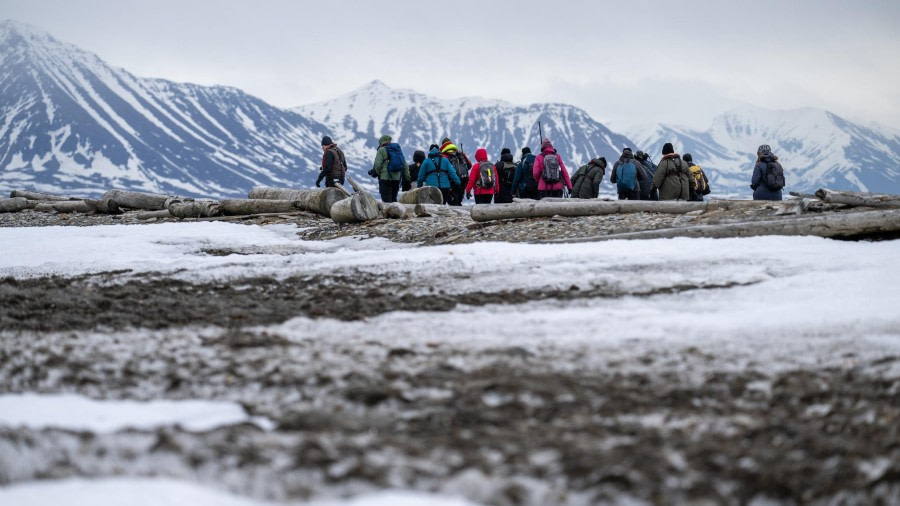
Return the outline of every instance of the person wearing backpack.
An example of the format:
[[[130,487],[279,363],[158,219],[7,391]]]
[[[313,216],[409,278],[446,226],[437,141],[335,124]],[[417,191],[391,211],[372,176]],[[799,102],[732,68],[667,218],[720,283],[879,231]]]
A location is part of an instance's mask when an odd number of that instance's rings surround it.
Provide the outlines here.
[[[382,135],[379,139],[379,144],[372,170],[379,180],[379,192],[383,203],[396,203],[402,179],[410,180],[409,168],[406,162],[399,144],[392,142],[392,137],[388,135]]]
[[[532,173],[538,185],[538,190],[540,194],[541,198],[554,197],[562,197],[564,186],[571,192],[572,186],[569,175],[561,158],[557,152],[553,147],[550,139],[544,139],[541,144],[541,153],[535,157]]]
[[[451,164],[457,172],[458,179],[460,179],[461,184],[454,187],[455,198],[451,205],[461,206],[472,163],[464,152],[461,151],[449,138],[445,137],[442,141],[440,148],[443,155]]]
[[[426,157],[425,152],[421,150],[415,150],[413,157],[413,163],[408,166],[410,176],[408,179],[404,178],[402,182],[402,191],[406,192],[414,188],[413,185],[417,185],[418,175],[419,170]]]
[[[704,201],[703,196],[709,194],[710,192],[707,178],[701,167],[693,162],[692,155],[689,153],[684,154],[682,159],[688,165],[690,174],[694,181],[695,185],[695,189],[692,189],[690,200],[700,202]]]
[[[635,157],[644,167],[646,173],[647,173],[649,180],[645,182],[641,182],[641,200],[647,200],[658,201],[659,199],[658,191],[653,186],[652,181],[655,175],[657,166],[652,161],[647,153],[639,150],[635,155]]]
[[[330,136],[324,136],[321,142],[323,153],[322,163],[319,176],[316,181],[316,187],[319,187],[324,178],[326,187],[335,187],[335,183],[337,182],[343,185],[345,181],[345,176],[347,169],[345,157],[341,149],[335,144]]]
[[[605,173],[607,162],[603,156],[592,160],[587,164],[579,168],[572,177],[572,189],[571,198],[590,199],[594,199],[598,197],[600,184]]]
[[[514,197],[538,200],[540,199],[537,182],[534,178],[533,173],[533,168],[535,157],[532,153],[530,147],[522,147],[520,160],[517,164],[512,186]]]
[[[785,185],[785,180],[783,168],[779,162],[778,157],[773,154],[769,145],[762,145],[758,147],[757,156],[757,161],[755,165],[750,187],[754,190],[753,197],[754,200],[770,200],[779,201],[783,199],[782,191]]]
[[[626,147],[619,158],[614,165],[610,178],[610,182],[616,184],[619,200],[640,200],[640,182],[649,179],[643,166],[640,162],[636,160],[631,149]]]
[[[672,143],[665,143],[662,150],[663,157],[658,165],[652,181],[652,189],[659,189],[659,200],[689,200],[691,189],[695,184],[687,165],[674,150]]]
[[[499,191],[494,197],[494,203],[512,203],[512,193],[513,183],[517,167],[513,160],[513,156],[509,148],[502,148],[501,153],[500,160],[494,164],[498,173]]]
[[[494,164],[488,161],[488,156],[485,148],[478,148],[476,151],[476,162],[473,166],[469,175],[465,190],[466,199],[470,199],[474,188],[475,204],[490,204],[495,194],[499,193],[499,180],[496,168]]]
[[[442,154],[438,146],[434,143],[430,148],[427,158],[420,167],[417,179],[417,183],[418,187],[427,186],[432,186],[437,188],[441,191],[443,198],[443,203],[451,205],[455,196],[452,189],[454,185],[461,186],[461,182],[455,170],[451,164]]]

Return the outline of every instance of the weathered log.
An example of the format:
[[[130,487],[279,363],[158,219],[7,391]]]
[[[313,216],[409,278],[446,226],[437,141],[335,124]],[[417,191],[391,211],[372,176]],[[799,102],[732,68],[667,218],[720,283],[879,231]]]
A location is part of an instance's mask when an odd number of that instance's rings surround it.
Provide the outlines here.
[[[517,202],[509,204],[477,204],[472,207],[471,216],[476,221],[487,221],[505,219],[562,216],[572,217],[644,212],[680,214],[696,211],[745,208],[754,208],[779,205],[770,201],[724,201],[714,200],[706,202],[672,201],[615,201],[567,199],[564,201],[549,201]]]
[[[384,206],[382,213],[385,218],[396,219],[408,219],[416,216],[415,211],[415,206],[407,204],[403,204],[398,202],[394,202]]]
[[[356,193],[360,193],[365,192],[353,178],[348,176],[346,179],[347,182]]]
[[[75,197],[64,196],[26,190],[13,190],[10,194],[11,198],[21,197],[29,200],[40,201],[60,201],[83,200]]]
[[[169,204],[168,211],[172,216],[180,218],[192,218],[216,216],[221,215],[220,202],[212,200],[188,200],[182,201],[177,201]]]
[[[108,198],[104,198],[99,200],[87,199],[84,200],[93,210],[99,213],[110,214],[122,214],[122,210],[115,201]]]
[[[430,204],[418,204],[414,206],[415,215],[420,217],[437,216],[463,216],[470,217],[470,210],[466,207],[454,207],[442,205]]]
[[[355,193],[351,199],[343,199],[334,203],[331,209],[331,217],[335,222],[340,224],[349,223],[355,223],[372,220],[379,216],[377,201],[367,192]]]
[[[298,201],[286,200],[250,199],[229,199],[221,201],[221,213],[225,215],[244,215],[268,213],[279,213],[294,212],[299,209],[299,205]]]
[[[170,204],[182,198],[169,195],[146,193],[121,190],[109,190],[103,195],[101,200],[106,200],[113,201],[121,208],[148,210],[162,210],[167,209]]]
[[[852,206],[882,208],[900,208],[900,195],[894,195],[863,192],[854,192],[819,189],[816,193],[817,197],[829,203],[844,204]]]
[[[77,201],[67,201],[47,202],[38,204],[33,208],[37,211],[47,212],[54,211],[60,213],[65,213],[76,212],[83,213],[94,212],[95,208],[83,200]]]
[[[398,195],[398,202],[405,204],[443,204],[443,196],[439,188],[431,186],[423,186]]]
[[[607,235],[590,237],[548,240],[538,242],[557,243],[586,242],[612,240],[652,239],[684,237],[695,238],[729,238],[771,235],[786,236],[815,236],[829,238],[846,238],[870,236],[900,232],[900,210],[877,210],[873,211],[836,213],[816,216],[786,217],[779,219],[711,225],[703,225]]]
[[[158,219],[173,218],[172,214],[167,210],[149,211],[138,212],[135,216],[136,219],[144,221],[154,219]]]
[[[343,185],[337,182],[335,182],[334,187],[341,191],[347,198],[352,197],[352,193],[347,190]]]
[[[336,188],[320,188],[299,190],[284,188],[256,187],[251,190],[247,196],[251,199],[280,200],[287,200],[299,202],[299,209],[310,211],[326,216],[330,216],[330,211],[334,203],[347,198],[345,194]]]
[[[28,199],[21,197],[13,197],[15,198],[0,199],[0,212],[17,212],[28,208]]]

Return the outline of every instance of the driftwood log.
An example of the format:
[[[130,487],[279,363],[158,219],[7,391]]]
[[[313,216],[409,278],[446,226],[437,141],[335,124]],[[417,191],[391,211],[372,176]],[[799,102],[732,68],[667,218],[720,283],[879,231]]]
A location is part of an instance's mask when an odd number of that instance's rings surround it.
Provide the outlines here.
[[[405,204],[443,204],[443,197],[440,189],[430,186],[423,186],[398,195],[398,202]]]
[[[173,217],[167,208],[166,210],[150,211],[145,211],[137,213],[134,217],[138,220],[144,221],[154,219],[158,219],[173,218]]]
[[[416,217],[414,205],[404,204],[397,202],[385,204],[381,211],[385,218],[396,219],[407,219]]]
[[[296,201],[288,200],[250,199],[227,199],[221,201],[220,205],[221,213],[228,216],[259,214],[297,212],[300,204]]]
[[[169,195],[146,193],[121,190],[109,190],[102,196],[101,201],[113,201],[120,208],[147,210],[163,210],[168,208],[168,205],[182,198]]]
[[[298,209],[310,211],[326,216],[330,216],[332,206],[337,202],[347,198],[344,192],[336,188],[320,188],[299,190],[284,188],[256,187],[251,190],[247,196],[251,199],[280,200],[288,200],[298,202]]]
[[[823,201],[834,204],[844,204],[856,207],[893,208],[900,208],[900,195],[894,195],[859,192],[852,192],[823,189],[819,189],[815,195]]]
[[[60,201],[83,200],[79,198],[64,196],[26,190],[13,190],[10,195],[10,198],[22,197],[29,200],[42,201]]]
[[[768,201],[720,201],[714,200],[706,202],[672,201],[614,201],[567,199],[563,201],[550,201],[516,202],[509,204],[477,204],[472,207],[471,213],[472,219],[478,222],[506,219],[561,216],[575,217],[580,216],[591,216],[624,213],[649,212],[675,214],[682,214],[690,212],[744,208],[754,208],[779,205],[779,203]]]
[[[54,211],[60,213],[68,213],[72,212],[85,213],[93,212],[97,209],[84,200],[75,200],[71,201],[41,202],[34,207],[35,211],[49,212]]]
[[[168,211],[172,216],[180,218],[193,218],[217,216],[221,214],[220,202],[212,200],[188,200],[184,201],[178,201],[170,203],[168,207]]]
[[[419,217],[440,216],[463,216],[470,217],[470,210],[466,207],[454,207],[442,205],[430,204],[418,204],[414,206],[414,214]]]
[[[0,212],[17,212],[29,208],[28,199],[21,197],[12,198],[0,199]]]
[[[829,238],[846,238],[870,236],[900,232],[900,210],[877,210],[860,212],[848,212],[815,216],[789,217],[760,221],[694,226],[656,230],[569,239],[556,239],[539,242],[556,243],[587,242],[609,240],[651,239],[685,237],[694,238],[724,238],[749,237],[769,235],[788,236],[815,236]]]
[[[379,216],[379,210],[377,202],[369,193],[365,192],[355,193],[350,199],[343,199],[336,202],[332,205],[330,216],[335,222],[340,224],[353,223],[368,221],[375,219]]]
[[[118,203],[108,198],[104,198],[99,200],[89,199],[84,200],[87,204],[93,208],[93,210],[99,213],[110,214],[120,214],[123,212]]]

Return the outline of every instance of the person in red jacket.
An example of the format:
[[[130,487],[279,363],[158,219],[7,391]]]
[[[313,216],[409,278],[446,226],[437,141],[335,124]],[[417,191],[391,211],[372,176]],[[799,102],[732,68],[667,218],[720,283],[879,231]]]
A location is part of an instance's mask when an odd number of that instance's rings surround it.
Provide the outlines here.
[[[471,169],[466,187],[466,198],[470,200],[474,188],[475,200],[475,204],[490,204],[495,194],[499,193],[499,180],[494,164],[488,161],[488,156],[485,148],[479,148],[475,153],[476,162]]]
[[[541,146],[541,152],[535,159],[533,169],[533,175],[538,184],[538,189],[542,198],[551,197],[562,197],[564,185],[571,193],[572,185],[568,172],[561,158],[553,147],[549,139],[543,139]],[[551,181],[546,178],[553,178]]]

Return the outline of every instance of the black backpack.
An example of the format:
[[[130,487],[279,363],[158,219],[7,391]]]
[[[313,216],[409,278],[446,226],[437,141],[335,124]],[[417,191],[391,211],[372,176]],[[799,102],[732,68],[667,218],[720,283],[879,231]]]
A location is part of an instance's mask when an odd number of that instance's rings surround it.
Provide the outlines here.
[[[523,167],[524,177],[524,182],[526,190],[530,192],[538,192],[538,184],[533,175],[533,170],[535,155],[528,153],[521,163],[525,166]]]
[[[469,168],[466,163],[465,157],[461,152],[457,151],[456,152],[448,154],[447,158],[456,171],[458,176],[461,180],[468,179],[469,175]]]
[[[495,188],[496,180],[495,166],[489,161],[479,162],[478,169],[478,178],[476,181],[475,185],[481,188]]]
[[[764,178],[764,185],[771,191],[777,191],[783,189],[785,185],[785,181],[783,169],[779,163],[773,162],[767,162]]]
[[[514,178],[516,169],[516,165],[511,162],[499,162],[498,164],[500,167],[501,180],[507,185],[512,185]]]

